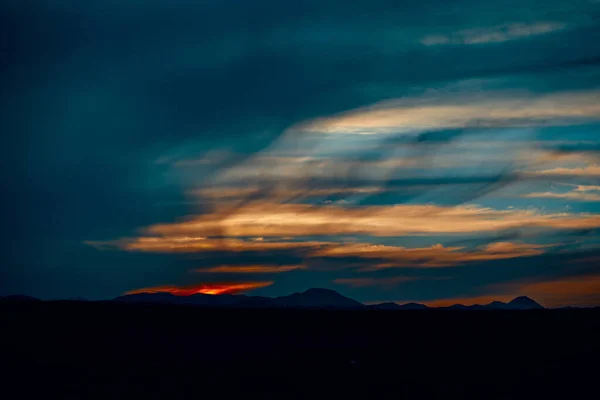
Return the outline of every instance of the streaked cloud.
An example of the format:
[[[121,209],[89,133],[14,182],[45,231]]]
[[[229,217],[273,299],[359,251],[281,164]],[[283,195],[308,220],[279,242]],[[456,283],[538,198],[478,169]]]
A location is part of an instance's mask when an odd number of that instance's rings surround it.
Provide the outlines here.
[[[229,283],[225,282],[215,283],[206,283],[191,285],[180,286],[174,285],[164,285],[138,289],[126,292],[125,294],[154,293],[170,293],[179,296],[187,296],[197,294],[208,294],[212,295],[231,294],[241,294],[252,290],[269,286],[273,284],[273,281],[264,281],[260,282],[235,282]]]
[[[287,250],[307,250],[331,244],[329,242],[307,241],[276,241],[252,240],[244,240],[233,238],[180,237],[178,236],[166,236],[164,237],[148,237],[128,238],[111,241],[89,241],[85,243],[101,249],[117,248],[129,251],[134,251],[158,253],[189,253],[220,252],[225,251],[234,253],[239,252],[253,252]]]
[[[445,45],[472,45],[490,43],[497,43],[526,38],[558,31],[565,29],[567,25],[561,22],[536,22],[531,24],[519,23],[506,24],[483,28],[474,28],[461,30],[450,34],[439,34],[426,36],[420,42],[426,46]]]
[[[569,185],[575,187],[574,191],[579,192],[599,191],[600,193],[600,185]]]
[[[371,194],[384,192],[387,189],[379,187],[350,187],[314,188],[299,186],[295,186],[289,183],[283,182],[279,184],[275,183],[266,190],[258,186],[234,187],[211,187],[195,190],[191,192],[192,196],[197,197],[215,200],[235,200],[251,198],[258,198],[262,195],[268,194],[269,198],[273,200],[317,196],[326,196],[344,194]]]
[[[496,242],[470,251],[460,247],[445,247],[440,244],[425,248],[406,248],[394,246],[373,245],[357,243],[340,246],[323,248],[317,251],[317,255],[333,257],[354,257],[378,260],[363,269],[368,270],[373,270],[391,268],[414,267],[449,267],[467,263],[527,257],[543,254],[545,248],[550,247],[546,245],[522,244],[507,242]]]
[[[564,193],[548,192],[536,192],[527,194],[522,197],[529,198],[548,198],[563,199],[579,201],[600,201],[600,194],[590,193],[578,191],[573,191]]]
[[[101,248],[114,247],[128,251],[156,253],[222,253],[251,252],[260,253],[284,250],[300,254],[309,263],[305,265],[259,265],[215,266],[194,270],[203,273],[275,273],[303,269],[310,269],[310,259],[355,258],[363,262],[351,263],[346,267],[358,268],[363,271],[393,268],[406,268],[449,267],[467,263],[527,257],[543,254],[550,245],[504,242],[497,242],[471,249],[459,246],[445,246],[438,244],[432,246],[412,248],[350,241],[289,241],[282,238],[275,242],[233,239],[201,239],[201,244],[191,240],[182,241],[175,238],[148,238],[143,237],[93,244]]]
[[[570,168],[562,167],[555,168],[536,171],[526,172],[531,175],[554,176],[570,176],[593,177],[600,177],[600,165],[595,164],[586,166]]]
[[[144,245],[150,246],[161,241],[160,236],[170,238],[172,245],[187,247],[186,241],[193,241],[195,247],[203,247],[202,237],[213,236],[238,237],[265,237],[364,234],[378,236],[424,235],[462,233],[489,232],[530,227],[553,229],[578,229],[600,227],[600,215],[580,213],[544,213],[536,210],[522,209],[498,210],[469,205],[452,207],[447,206],[402,204],[389,206],[366,206],[344,207],[336,205],[276,204],[261,201],[244,205],[231,210],[226,207],[215,209],[212,213],[190,217],[180,222],[152,225],[144,230],[149,237],[144,238]],[[232,242],[232,248],[237,244]]]
[[[339,115],[308,121],[292,129],[303,131],[331,133],[357,133],[361,134],[414,132],[430,130],[463,128],[504,127],[524,127],[558,125],[567,125],[592,120],[600,120],[600,103],[598,99],[600,94],[598,90],[572,92],[561,92],[539,95],[523,92],[508,93],[491,91],[475,93],[460,93],[450,96],[444,93],[418,98],[386,101]]]
[[[222,265],[207,268],[195,269],[194,272],[203,273],[279,273],[302,269],[306,269],[306,267],[302,265]]]

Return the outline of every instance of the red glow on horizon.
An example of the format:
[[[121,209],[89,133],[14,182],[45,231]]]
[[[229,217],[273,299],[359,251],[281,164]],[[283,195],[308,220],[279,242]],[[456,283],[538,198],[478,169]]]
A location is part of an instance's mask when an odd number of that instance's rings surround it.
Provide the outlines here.
[[[125,294],[156,293],[170,293],[177,296],[188,296],[196,294],[223,295],[221,294],[240,294],[252,290],[272,285],[274,281],[264,281],[262,282],[256,282],[208,283],[195,285],[185,286],[165,285],[147,288],[138,289],[126,292]]]

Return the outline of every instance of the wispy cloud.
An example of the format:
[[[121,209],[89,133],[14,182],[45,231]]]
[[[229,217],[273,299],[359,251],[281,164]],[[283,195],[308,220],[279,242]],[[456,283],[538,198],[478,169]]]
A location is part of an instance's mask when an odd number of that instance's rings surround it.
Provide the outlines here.
[[[262,237],[343,235],[362,234],[377,236],[394,236],[414,234],[437,234],[489,232],[530,227],[554,229],[578,229],[600,227],[600,215],[592,214],[562,213],[545,213],[534,210],[519,209],[499,210],[474,206],[460,206],[416,205],[406,204],[387,206],[367,206],[345,207],[334,205],[317,206],[305,204],[275,204],[267,202],[256,202],[238,207],[232,212],[226,207],[215,210],[211,213],[190,217],[186,220],[180,222],[152,225],[144,230],[149,236],[143,238],[147,246],[158,244],[165,238],[170,239],[170,245],[186,247],[189,240],[197,247],[205,246],[202,237],[213,236],[238,237]]]
[[[567,184],[575,187],[574,191],[579,192],[599,191],[600,193],[600,186],[598,185],[575,185]]]
[[[504,24],[491,27],[468,29],[462,30],[449,34],[439,34],[426,36],[421,41],[422,44],[427,46],[444,45],[472,45],[490,43],[497,43],[526,38],[558,31],[565,29],[567,25],[561,22],[536,22],[531,24],[520,23]]]
[[[321,256],[338,257],[354,257],[378,260],[372,264],[366,267],[365,270],[373,270],[389,268],[416,267],[447,267],[474,262],[508,259],[533,256],[542,254],[547,245],[525,244],[506,242],[496,242],[471,251],[466,250],[461,247],[445,247],[440,244],[425,248],[406,248],[394,246],[372,245],[359,243],[355,244],[347,244],[343,246],[328,247],[318,250],[316,254]]]
[[[295,130],[330,133],[355,133],[366,134],[411,132],[429,130],[474,127],[524,127],[546,125],[564,125],[579,123],[583,120],[600,120],[599,90],[575,92],[564,92],[541,95],[534,95],[526,93],[517,93],[489,92],[473,94],[457,94],[453,96],[440,96],[387,101],[339,115],[306,122],[293,128]]]
[[[565,199],[579,201],[589,201],[593,202],[596,201],[600,201],[600,194],[589,193],[585,192],[577,191],[572,191],[567,193],[545,192],[536,192],[523,195],[523,197],[528,198],[546,198]]]
[[[282,266],[262,265],[215,266],[194,270],[203,273],[276,273],[302,269],[310,269],[310,259],[354,258],[361,261],[347,266],[365,271],[392,268],[414,268],[449,267],[467,263],[528,257],[542,254],[552,245],[545,245],[507,242],[496,242],[470,250],[459,246],[448,247],[438,244],[428,247],[409,248],[400,246],[380,245],[362,242],[310,241],[287,241],[283,239],[271,242],[234,239],[202,239],[200,243],[190,240],[182,242],[172,238],[141,238],[93,244],[103,247],[110,246],[129,251],[157,253],[194,253],[247,252],[262,253],[283,250],[300,254],[307,261],[307,265],[286,265]]]
[[[593,164],[588,166],[569,168],[561,167],[543,170],[535,171],[529,171],[526,173],[532,175],[553,176],[571,176],[594,177],[600,177],[600,165]]]
[[[295,185],[294,182],[282,181],[284,182],[273,182],[271,187],[266,190],[258,186],[254,186],[236,187],[232,185],[231,187],[211,187],[195,190],[191,192],[192,197],[207,198],[213,200],[226,201],[253,198],[259,198],[263,195],[268,195],[270,200],[297,198],[307,198],[313,196],[348,195],[358,195],[380,193],[387,190],[381,187],[350,187],[312,188],[300,185]]]
[[[220,252],[224,251],[233,253],[240,252],[263,252],[283,250],[308,250],[331,244],[330,242],[308,241],[277,241],[245,240],[233,238],[216,238],[196,237],[165,236],[161,237],[144,237],[120,239],[112,241],[88,241],[86,243],[97,248],[102,249],[117,248],[129,251],[134,251],[158,253],[189,253]]]
[[[206,268],[196,269],[193,272],[204,273],[243,273],[241,274],[250,273],[279,273],[302,269],[306,269],[306,267],[302,265],[223,265]]]

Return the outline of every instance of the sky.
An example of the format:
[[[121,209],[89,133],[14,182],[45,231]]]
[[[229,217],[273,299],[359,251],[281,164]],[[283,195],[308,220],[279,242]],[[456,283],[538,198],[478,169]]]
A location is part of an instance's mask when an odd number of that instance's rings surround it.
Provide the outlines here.
[[[410,1],[360,1],[102,0],[0,0],[1,61],[0,66],[0,118],[2,142],[3,231],[0,295],[25,294],[45,299],[81,297],[97,300],[145,290],[176,293],[238,293],[275,297],[316,287],[329,288],[365,303],[414,301],[434,305],[481,303],[527,295],[548,307],[600,305],[600,2],[596,0]]]

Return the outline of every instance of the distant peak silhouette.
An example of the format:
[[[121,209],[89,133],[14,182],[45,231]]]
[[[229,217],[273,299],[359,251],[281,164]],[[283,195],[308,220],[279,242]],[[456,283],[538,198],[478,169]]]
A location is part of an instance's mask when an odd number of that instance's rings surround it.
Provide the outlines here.
[[[545,308],[538,303],[530,298],[526,296],[520,296],[508,302],[508,306],[513,309],[542,309]]]
[[[305,291],[301,293],[315,295],[336,295],[341,296],[341,294],[340,294],[334,290],[325,288],[310,288]]]
[[[383,303],[375,304],[368,307],[372,309],[383,310],[425,310],[430,308],[423,304],[413,302],[400,305],[394,302],[387,302]]]
[[[339,308],[352,308],[363,307],[363,304],[353,299],[344,296],[334,290],[321,288],[312,288],[300,293],[294,293],[290,295],[278,297],[274,299],[277,306],[286,307],[319,307],[328,308],[332,307]]]
[[[43,301],[39,299],[34,297],[23,295],[9,295],[1,298],[3,301],[11,303],[27,303],[40,302]]]
[[[400,309],[409,310],[420,310],[429,309],[429,307],[423,304],[412,302],[411,302],[401,305],[400,304]]]

